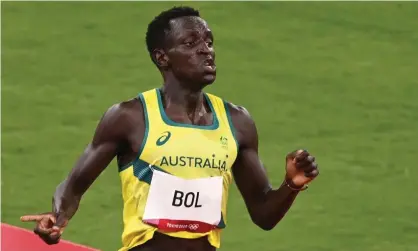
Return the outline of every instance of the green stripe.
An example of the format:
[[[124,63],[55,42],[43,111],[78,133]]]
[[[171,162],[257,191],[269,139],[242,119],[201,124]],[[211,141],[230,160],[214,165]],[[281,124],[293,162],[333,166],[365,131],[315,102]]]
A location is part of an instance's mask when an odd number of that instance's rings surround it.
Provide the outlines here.
[[[224,221],[223,214],[222,212],[221,214],[221,220],[217,226],[218,228],[223,229],[227,226],[226,225]]]
[[[119,172],[120,172],[126,169],[135,164],[135,162],[137,162],[143,151],[148,137],[149,131],[149,122],[148,117],[147,106],[142,93],[141,93],[139,94],[138,95],[139,99],[141,102],[143,106],[144,115],[145,121],[145,130],[144,135],[140,148],[136,157],[134,160],[123,166],[118,165]]]
[[[224,101],[223,100],[224,105],[224,109],[225,109],[229,124],[230,128],[234,138],[235,142],[237,146],[237,149],[239,149],[239,145],[236,134],[236,130],[233,124],[232,119],[230,112],[230,110],[228,106],[228,103]]]
[[[152,172],[151,168],[155,170],[162,171],[160,172],[169,173],[164,170],[154,165],[151,167],[150,168],[150,164],[140,159],[134,162],[133,169],[134,176],[138,178],[139,180],[144,182],[148,184],[150,184],[152,179]]]
[[[211,125],[197,125],[182,123],[175,122],[170,119],[165,112],[162,102],[161,91],[159,88],[156,88],[157,95],[160,113],[161,116],[163,120],[167,125],[179,127],[193,128],[197,129],[210,130],[214,130],[218,129],[219,125],[219,121],[216,113],[213,107],[213,105],[210,99],[205,92],[204,96],[209,105],[211,111],[213,115],[213,121]]]

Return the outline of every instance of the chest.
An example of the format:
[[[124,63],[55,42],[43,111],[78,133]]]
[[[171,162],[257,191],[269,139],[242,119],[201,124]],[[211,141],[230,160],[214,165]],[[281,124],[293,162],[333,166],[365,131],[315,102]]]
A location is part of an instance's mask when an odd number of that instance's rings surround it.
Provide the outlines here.
[[[188,128],[165,128],[161,131],[153,130],[149,131],[143,153],[141,155],[141,159],[158,167],[165,171],[179,176],[192,178],[210,176],[216,176],[229,172],[236,158],[237,152],[233,139],[230,135],[221,131],[199,130],[195,130]]]

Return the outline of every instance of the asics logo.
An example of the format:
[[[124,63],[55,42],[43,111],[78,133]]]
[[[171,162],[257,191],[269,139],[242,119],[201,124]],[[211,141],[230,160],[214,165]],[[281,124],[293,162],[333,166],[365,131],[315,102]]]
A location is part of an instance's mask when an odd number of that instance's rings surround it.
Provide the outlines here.
[[[161,146],[165,144],[170,138],[171,137],[171,133],[168,131],[162,133],[164,134],[158,138],[156,142],[157,147],[158,146]]]

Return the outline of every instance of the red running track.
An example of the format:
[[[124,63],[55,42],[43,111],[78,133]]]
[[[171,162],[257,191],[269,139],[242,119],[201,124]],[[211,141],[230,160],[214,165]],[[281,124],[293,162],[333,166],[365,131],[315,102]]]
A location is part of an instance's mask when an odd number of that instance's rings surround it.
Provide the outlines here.
[[[48,245],[43,242],[40,238],[31,231],[21,228],[2,223],[1,224],[1,251],[100,251],[100,250],[69,242],[70,241],[61,240],[58,244],[54,245]]]

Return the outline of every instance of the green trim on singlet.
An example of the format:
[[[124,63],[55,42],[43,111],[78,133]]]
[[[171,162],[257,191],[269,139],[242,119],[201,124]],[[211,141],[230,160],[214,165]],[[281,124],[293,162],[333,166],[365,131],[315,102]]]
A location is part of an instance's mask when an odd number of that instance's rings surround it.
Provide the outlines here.
[[[223,214],[221,211],[221,219],[218,225],[216,226],[220,229],[222,229],[226,228],[226,225],[224,221]]]
[[[152,178],[152,171],[155,170],[160,171],[165,173],[169,173],[157,166],[153,165],[152,166],[148,163],[140,159],[134,162],[133,169],[134,176],[138,178],[139,180],[144,182],[148,184],[148,186],[151,182]]]
[[[137,155],[135,159],[127,164],[126,164],[122,166],[119,165],[118,167],[119,171],[120,172],[128,168],[133,165],[138,161],[139,161],[139,158],[143,151],[148,137],[149,129],[149,121],[148,117],[147,106],[142,93],[141,93],[137,95],[139,96],[138,97],[141,102],[143,106],[144,115],[145,119],[145,130],[143,139],[139,150]]]
[[[235,126],[233,124],[231,115],[230,110],[226,101],[223,101],[224,105],[224,109],[225,109],[229,124],[231,130],[237,147],[237,150],[239,150],[239,144],[237,139]]]
[[[216,113],[212,103],[210,99],[207,95],[208,94],[204,93],[204,96],[209,105],[211,112],[212,112],[213,120],[211,125],[197,125],[182,123],[175,122],[170,119],[167,115],[164,109],[164,107],[162,103],[161,90],[158,88],[154,89],[156,90],[161,117],[166,124],[171,126],[182,127],[199,129],[208,130],[214,130],[218,129],[219,125],[219,121]]]

